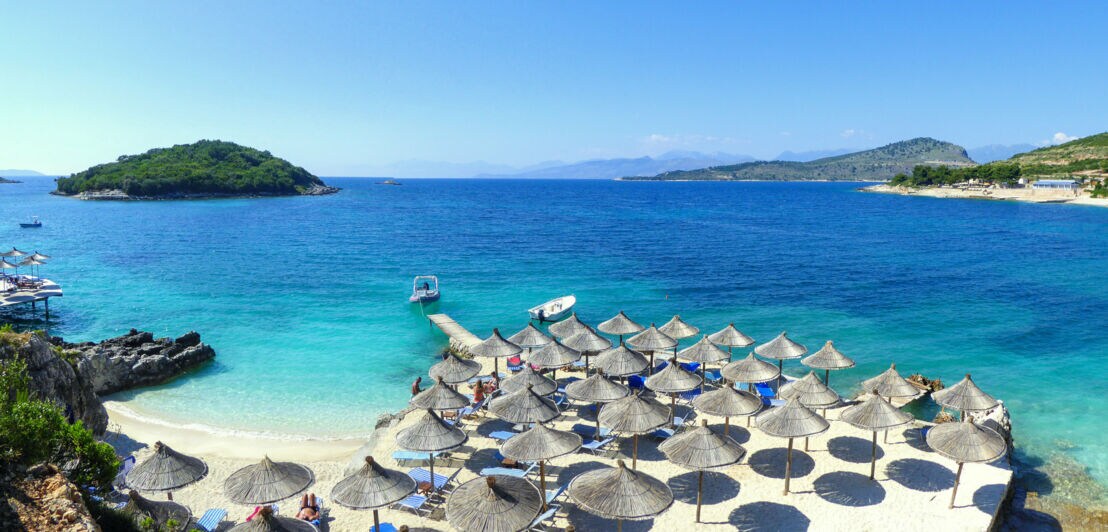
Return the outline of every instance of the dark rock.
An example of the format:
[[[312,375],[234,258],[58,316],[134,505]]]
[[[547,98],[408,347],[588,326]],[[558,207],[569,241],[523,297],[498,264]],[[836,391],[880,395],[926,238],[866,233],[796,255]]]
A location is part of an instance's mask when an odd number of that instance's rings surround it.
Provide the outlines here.
[[[191,331],[177,338],[174,343],[183,347],[191,347],[200,344],[200,334],[194,331]]]
[[[80,355],[76,368],[91,384],[96,394],[103,395],[138,387],[162,383],[193,369],[214,357],[215,353],[211,347],[200,342],[199,333],[190,332],[175,340],[168,338],[155,339],[151,333],[132,330],[127,335],[102,341],[98,344],[61,344],[64,348],[78,351]]]
[[[80,420],[96,434],[101,435],[106,431],[108,418],[106,411],[89,383],[81,373],[59,355],[45,337],[38,334],[29,334],[26,342],[16,347],[6,344],[0,345],[0,362],[18,357],[26,362],[32,392],[40,398],[54,403],[76,419]]]

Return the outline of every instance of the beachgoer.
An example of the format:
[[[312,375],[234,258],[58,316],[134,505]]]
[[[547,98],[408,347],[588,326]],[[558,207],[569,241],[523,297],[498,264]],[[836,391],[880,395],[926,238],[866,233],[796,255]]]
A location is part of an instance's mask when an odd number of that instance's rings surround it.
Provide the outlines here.
[[[473,385],[474,396],[473,399],[473,404],[477,404],[485,399],[485,392],[484,385],[480,382],[478,382]]]
[[[408,526],[406,525],[402,525],[398,528],[398,532],[409,532],[410,530]]]
[[[423,377],[417,377],[413,383],[411,388],[411,392],[413,397],[417,395],[422,391],[420,387],[421,382]]]
[[[544,309],[539,309],[538,313],[538,317],[540,324],[544,323],[545,317],[545,313]]]
[[[302,496],[300,504],[300,509],[296,516],[297,519],[307,521],[318,526],[320,521],[319,516],[320,518],[318,502],[314,493],[310,493]]]

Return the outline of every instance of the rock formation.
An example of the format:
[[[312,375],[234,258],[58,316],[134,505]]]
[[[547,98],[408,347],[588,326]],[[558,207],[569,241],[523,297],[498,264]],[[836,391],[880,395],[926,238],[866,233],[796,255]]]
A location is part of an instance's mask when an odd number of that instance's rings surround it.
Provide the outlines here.
[[[76,370],[72,364],[61,357],[59,352],[41,334],[13,334],[0,344],[0,362],[18,358],[26,362],[32,392],[41,398],[55,403],[74,419],[80,420],[97,435],[102,435],[107,427],[108,415],[87,379]]]
[[[53,343],[67,352],[74,350],[77,354],[77,370],[91,385],[96,395],[103,395],[133,388],[161,383],[188,371],[213,358],[216,354],[211,347],[200,342],[200,335],[193,330],[176,339],[164,338],[155,339],[151,333],[132,329],[128,334],[96,343],[88,342],[76,344],[67,343],[59,338],[51,339]]]
[[[53,465],[40,464],[26,471],[6,470],[0,488],[4,496],[0,509],[0,530],[14,530],[62,532],[98,532],[102,529],[93,519],[83,501],[78,487],[72,483]]]

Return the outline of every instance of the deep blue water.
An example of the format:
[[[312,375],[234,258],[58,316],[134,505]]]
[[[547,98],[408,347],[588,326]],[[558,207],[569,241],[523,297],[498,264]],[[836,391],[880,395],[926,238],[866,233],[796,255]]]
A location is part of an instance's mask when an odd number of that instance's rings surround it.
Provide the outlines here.
[[[407,300],[412,275],[435,272],[442,281],[444,299],[436,307],[483,337],[496,325],[512,333],[526,324],[525,309],[554,296],[576,293],[581,319],[596,324],[621,309],[642,323],[663,322],[675,313],[709,333],[731,322],[760,342],[784,330],[813,351],[830,339],[859,366],[832,375],[832,383],[842,394],[895,361],[903,374],[918,372],[954,383],[965,373],[1012,409],[1017,445],[1035,458],[1060,453],[1078,459],[1102,482],[1108,482],[1108,449],[1104,444],[1108,390],[1108,208],[908,197],[858,193],[852,183],[657,183],[555,181],[409,180],[402,186],[373,186],[371,180],[329,179],[345,191],[326,197],[165,202],[86,202],[49,196],[50,179],[31,178],[21,185],[0,185],[0,247],[39,250],[54,257],[43,273],[64,285],[66,296],[54,302],[51,322],[36,321],[27,310],[0,316],[74,340],[96,340],[137,327],[175,336],[194,328],[218,350],[217,362],[187,378],[131,395],[135,409],[166,420],[256,431],[325,435],[366,434],[378,413],[403,406],[411,379],[425,371],[446,341]],[[41,230],[20,230],[16,222],[39,215],[46,225]]]

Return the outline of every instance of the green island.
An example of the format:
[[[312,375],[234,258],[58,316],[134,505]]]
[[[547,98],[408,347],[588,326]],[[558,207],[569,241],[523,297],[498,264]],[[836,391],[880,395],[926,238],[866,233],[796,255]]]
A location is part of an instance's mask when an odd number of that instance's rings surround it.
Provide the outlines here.
[[[0,176],[0,184],[13,184],[20,183],[20,181],[13,180]]]
[[[720,181],[766,180],[771,181],[886,181],[898,173],[911,172],[916,165],[959,167],[975,165],[962,146],[930,138],[915,138],[868,150],[804,162],[772,161],[759,161],[693,170],[665,172],[651,177],[638,176],[620,178],[620,180],[669,181],[707,180]]]
[[[152,149],[142,154],[121,156],[114,162],[95,166],[67,177],[57,178],[54,194],[89,199],[181,199],[188,198],[316,195],[333,193],[338,191],[304,169],[264,151],[219,140],[202,140],[195,143]]]

